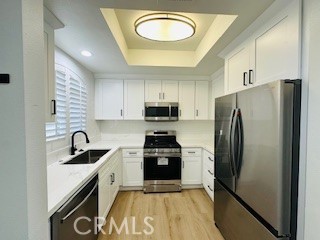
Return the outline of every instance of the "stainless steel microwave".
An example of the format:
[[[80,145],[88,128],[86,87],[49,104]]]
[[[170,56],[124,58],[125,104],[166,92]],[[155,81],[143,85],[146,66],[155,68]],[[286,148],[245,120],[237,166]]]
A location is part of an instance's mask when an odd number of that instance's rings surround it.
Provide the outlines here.
[[[177,121],[179,120],[178,115],[179,117],[179,104],[176,102],[172,103],[168,102],[146,102],[145,105],[145,121]]]

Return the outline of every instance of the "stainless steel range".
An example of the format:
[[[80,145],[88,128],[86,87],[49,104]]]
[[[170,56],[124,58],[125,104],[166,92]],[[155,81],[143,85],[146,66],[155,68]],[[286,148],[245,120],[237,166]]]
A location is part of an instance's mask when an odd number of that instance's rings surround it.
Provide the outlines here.
[[[181,191],[181,146],[176,140],[176,131],[146,131],[146,134],[144,148],[144,193],[157,192],[174,192]]]

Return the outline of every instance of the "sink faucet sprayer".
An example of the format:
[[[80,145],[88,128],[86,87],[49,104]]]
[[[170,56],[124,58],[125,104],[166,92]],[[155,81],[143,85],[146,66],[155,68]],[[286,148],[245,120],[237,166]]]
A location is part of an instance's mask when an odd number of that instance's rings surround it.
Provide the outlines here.
[[[74,144],[74,136],[78,133],[83,133],[85,135],[86,139],[86,143],[90,143],[89,139],[86,133],[87,132],[81,131],[77,131],[73,133],[71,139],[71,155],[75,155],[75,151],[77,150],[76,146]]]

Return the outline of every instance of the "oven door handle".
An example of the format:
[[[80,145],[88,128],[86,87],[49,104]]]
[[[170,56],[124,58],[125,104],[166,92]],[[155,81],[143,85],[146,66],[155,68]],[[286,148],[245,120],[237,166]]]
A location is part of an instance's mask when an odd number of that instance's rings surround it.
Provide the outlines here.
[[[150,158],[165,157],[169,158],[172,157],[177,157],[181,158],[181,153],[164,154],[150,154],[144,153],[144,158]]]

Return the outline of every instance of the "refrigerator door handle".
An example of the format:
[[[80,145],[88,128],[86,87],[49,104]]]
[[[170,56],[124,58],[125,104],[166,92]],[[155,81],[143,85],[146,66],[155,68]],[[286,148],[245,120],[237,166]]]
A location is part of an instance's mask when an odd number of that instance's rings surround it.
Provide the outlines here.
[[[242,164],[243,153],[244,141],[243,129],[242,118],[241,110],[239,109],[237,109],[236,114],[236,124],[238,140],[238,149],[237,154],[236,169],[237,177],[239,178],[241,170]]]
[[[235,176],[236,174],[235,156],[234,153],[234,133],[235,121],[236,109],[233,109],[232,111],[230,124],[229,141],[229,148],[230,164],[231,168],[232,176]]]

